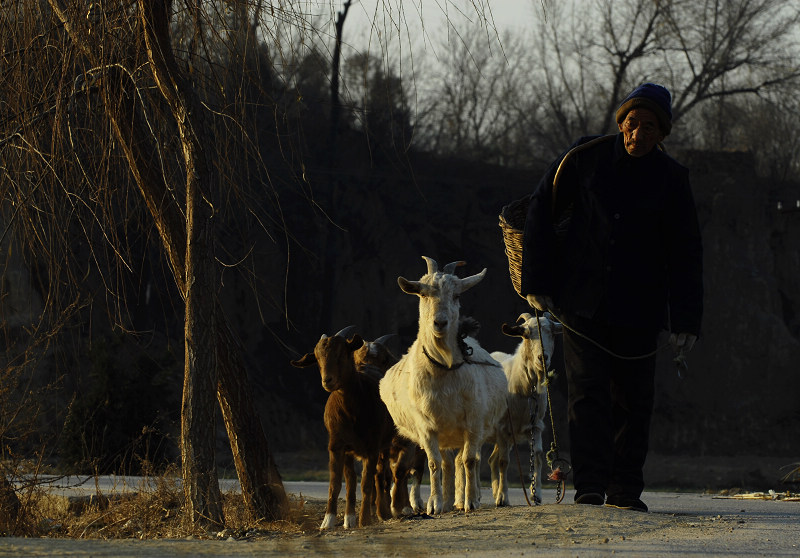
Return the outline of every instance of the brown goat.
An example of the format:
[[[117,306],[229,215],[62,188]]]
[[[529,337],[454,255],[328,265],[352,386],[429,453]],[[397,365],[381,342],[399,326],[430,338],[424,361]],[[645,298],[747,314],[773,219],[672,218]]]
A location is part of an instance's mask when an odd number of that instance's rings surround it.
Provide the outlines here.
[[[378,393],[378,381],[369,375],[357,372],[354,354],[363,344],[362,338],[356,334],[348,340],[341,332],[331,337],[323,334],[313,351],[290,363],[297,367],[319,366],[323,388],[330,393],[324,410],[324,422],[329,435],[329,462],[330,482],[326,514],[319,529],[329,529],[335,526],[338,500],[343,474],[346,482],[346,505],[344,519],[344,528],[355,527],[355,492],[356,488],[355,457],[362,461],[361,493],[362,498],[357,525],[364,526],[372,523],[373,507],[382,521],[391,518],[388,497],[387,475],[384,470],[395,431],[394,424]]]
[[[424,451],[415,443],[399,434],[394,434],[388,459],[391,476],[391,483],[388,477],[383,481],[387,484],[392,484],[391,493],[391,514],[396,518],[416,512],[420,513],[424,511],[420,490],[423,473],[428,464]],[[367,374],[379,381],[388,369],[400,360],[384,344],[393,334],[389,334],[370,342],[366,341],[354,354],[357,371]],[[410,477],[413,481],[411,494],[409,498],[408,481]]]

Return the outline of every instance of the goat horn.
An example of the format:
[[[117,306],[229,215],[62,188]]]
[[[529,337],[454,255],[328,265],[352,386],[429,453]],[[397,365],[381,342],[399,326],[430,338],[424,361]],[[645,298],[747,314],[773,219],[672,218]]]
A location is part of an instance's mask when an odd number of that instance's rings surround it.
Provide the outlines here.
[[[437,272],[438,270],[438,263],[434,260],[431,258],[426,256],[422,256],[422,258],[426,261],[427,265],[427,273],[429,274],[433,274]]]
[[[484,277],[486,273],[487,269],[485,267],[481,272],[472,276],[461,279],[461,287],[460,292],[464,292],[472,287],[481,281]]]
[[[320,340],[325,339],[328,337],[325,333],[322,333],[320,339]]]
[[[466,261],[456,261],[450,263],[446,265],[443,271],[443,273],[448,274],[454,274],[457,267],[460,267],[466,265]]]
[[[390,333],[392,334],[387,334],[375,340],[374,343],[380,344],[381,345],[385,345],[386,341],[387,341],[391,338],[397,335],[398,334]]]
[[[518,317],[517,322],[523,321],[527,321],[531,319],[531,314],[529,313],[523,313]]]
[[[352,333],[354,333],[356,329],[356,325],[351,325],[344,328],[334,335],[337,337],[350,338]]]

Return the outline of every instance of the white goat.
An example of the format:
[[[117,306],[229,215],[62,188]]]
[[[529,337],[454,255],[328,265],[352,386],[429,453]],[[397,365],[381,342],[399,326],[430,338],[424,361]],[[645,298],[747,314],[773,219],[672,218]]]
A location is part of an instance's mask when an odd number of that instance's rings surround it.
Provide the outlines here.
[[[489,459],[492,483],[492,493],[497,506],[509,505],[508,486],[506,476],[510,450],[517,444],[530,440],[534,456],[532,477],[533,499],[536,504],[541,504],[541,475],[544,458],[542,443],[542,433],[545,426],[544,418],[548,408],[546,381],[554,349],[556,335],[562,332],[562,326],[548,312],[538,319],[525,312],[517,319],[524,322],[513,326],[503,323],[502,330],[504,334],[523,338],[513,355],[501,352],[492,352],[491,356],[502,364],[508,383],[508,415],[503,415],[497,437],[487,441],[496,443]],[[530,417],[529,400],[535,407],[535,417]]]
[[[496,430],[505,411],[507,383],[501,367],[471,336],[459,340],[459,295],[482,280],[487,270],[463,279],[454,275],[455,268],[464,262],[452,262],[439,273],[437,264],[433,259],[423,256],[428,266],[427,273],[418,282],[399,277],[398,284],[405,293],[419,295],[419,329],[417,338],[399,362],[387,371],[380,383],[380,394],[394,421],[400,434],[418,443],[426,452],[430,472],[431,492],[427,507],[428,514],[440,514],[453,508],[448,494],[443,494],[442,479],[443,469],[442,449],[453,449],[459,452],[456,464],[464,469],[454,476],[457,482],[464,478],[464,485],[454,488],[466,512],[480,507],[479,465],[481,445],[489,434]],[[451,463],[449,459],[444,461],[445,467]]]

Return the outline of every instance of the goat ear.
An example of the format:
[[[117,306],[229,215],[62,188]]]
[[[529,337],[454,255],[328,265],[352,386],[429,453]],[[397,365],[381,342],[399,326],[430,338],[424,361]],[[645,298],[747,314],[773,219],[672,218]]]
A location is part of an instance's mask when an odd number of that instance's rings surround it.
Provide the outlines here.
[[[554,333],[557,334],[562,334],[563,332],[563,324],[559,322],[553,320],[552,325],[553,323]]]
[[[483,279],[486,273],[487,269],[485,267],[481,272],[472,276],[461,279],[461,292],[464,292],[478,283]]]
[[[421,283],[418,281],[412,281],[408,280],[401,276],[397,280],[398,284],[403,291],[408,294],[412,294],[419,295],[421,291]]]
[[[313,353],[308,353],[299,359],[291,361],[291,364],[296,367],[301,368],[308,367],[317,364],[317,359]]]
[[[510,327],[507,323],[503,323],[501,328],[503,333],[508,336],[519,337],[523,336],[524,331],[522,326],[516,325]]]

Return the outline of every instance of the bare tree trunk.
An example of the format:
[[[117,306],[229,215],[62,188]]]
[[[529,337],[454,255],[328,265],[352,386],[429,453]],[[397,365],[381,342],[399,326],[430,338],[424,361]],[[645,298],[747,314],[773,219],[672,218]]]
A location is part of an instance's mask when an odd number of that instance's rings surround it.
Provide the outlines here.
[[[207,127],[203,124],[202,109],[194,91],[184,78],[174,59],[170,42],[168,3],[163,0],[140,0],[139,13],[152,72],[159,90],[167,101],[177,124],[183,150],[186,178],[186,200],[185,319],[185,368],[181,420],[181,438],[182,470],[188,517],[193,524],[223,526],[224,522],[221,496],[216,469],[215,442],[217,370],[216,345],[213,339],[215,328],[215,311],[216,265],[213,257],[212,206],[203,196],[211,196],[214,182],[213,168],[204,149],[204,145],[211,145]]]
[[[267,440],[254,406],[241,355],[243,350],[238,344],[228,325],[220,320],[217,325],[217,355],[221,373],[219,385],[219,399],[245,503],[257,519],[263,518],[274,520],[285,518],[289,508],[288,499],[276,464],[268,449]]]
[[[342,11],[338,12],[336,22],[336,34],[331,66],[330,105],[330,117],[326,164],[330,171],[334,171],[338,163],[339,126],[341,118],[340,87],[340,64],[343,27],[352,1],[348,0],[344,5]],[[321,236],[324,243],[323,247],[323,276],[328,278],[323,295],[319,314],[320,318],[319,322],[323,330],[333,327],[331,323],[333,314],[333,301],[338,275],[336,260],[338,252],[338,230],[327,216],[322,222]],[[318,194],[321,207],[326,211],[333,207],[333,202],[339,179],[336,172],[330,172],[327,188],[323,188]]]
[[[269,445],[253,402],[241,350],[216,299],[217,304],[215,338],[219,374],[217,393],[245,503],[256,518],[282,519],[288,510],[288,501],[279,472],[269,450]],[[184,254],[181,247],[186,245],[186,231],[180,209],[168,191],[163,178],[156,166],[148,163],[146,145],[147,132],[140,124],[140,117],[131,95],[120,95],[116,102],[112,100],[106,103],[113,126],[141,192],[154,218],[173,269],[176,283],[181,293],[185,293]]]
[[[169,39],[167,4],[164,0],[151,0],[143,4],[142,19],[151,60],[155,61],[154,75],[161,91],[170,104],[178,122],[186,155],[188,187],[191,168],[198,173],[199,185],[206,185],[192,197],[187,191],[187,214],[189,237],[186,268],[187,302],[187,351],[189,350],[191,336],[199,337],[203,329],[203,321],[210,319],[212,327],[205,330],[209,336],[216,332],[214,338],[205,339],[194,347],[198,352],[201,348],[224,356],[224,367],[226,371],[236,370],[237,374],[221,374],[219,383],[213,384],[218,390],[220,403],[245,500],[258,517],[281,518],[288,510],[288,502],[279,473],[270,453],[257,447],[258,440],[266,441],[249,394],[249,388],[238,351],[232,350],[235,342],[227,326],[214,324],[214,310],[219,305],[214,293],[216,274],[203,277],[207,270],[215,269],[210,242],[213,237],[202,231],[193,231],[191,210],[200,208],[202,217],[195,225],[210,226],[212,208],[201,200],[203,192],[209,194],[212,188],[213,167],[201,147],[213,144],[207,127],[202,124],[202,110],[191,86],[185,82],[173,57]],[[203,279],[210,282],[198,292],[197,306],[193,307],[188,293],[197,288],[195,282]],[[197,244],[196,261],[192,261],[193,244]],[[215,370],[223,359],[214,359]],[[210,309],[211,315],[203,314]],[[213,478],[216,485],[216,470]],[[187,352],[187,374],[189,357]],[[198,166],[192,167],[191,160]],[[192,232],[199,232],[194,238]],[[200,323],[192,323],[199,318]]]
[[[194,180],[187,183],[187,242],[185,333],[185,367],[181,419],[181,452],[183,464],[182,471],[188,514],[192,523],[225,525],[215,460],[216,427],[216,403],[217,371],[216,346],[213,340],[215,328],[215,314],[214,289],[217,282],[214,263],[211,257],[212,246],[211,213]]]
[[[245,366],[242,360],[241,350],[216,299],[214,341],[217,348],[218,377],[217,394],[245,503],[256,518],[282,519],[288,511],[288,501],[279,472],[269,449],[269,445],[253,401]],[[140,117],[132,101],[126,106],[122,99],[129,100],[131,96],[121,96],[120,103],[108,102],[108,111],[117,110],[111,117],[116,135],[122,146],[143,196],[157,223],[165,250],[173,263],[174,277],[181,293],[185,293],[184,252],[179,248],[186,245],[184,223],[180,210],[166,188],[162,176],[154,165],[148,163],[143,151],[147,134],[137,126]]]
[[[339,94],[341,46],[342,41],[343,27],[347,14],[351,5],[351,0],[347,0],[344,5],[342,10],[337,15],[335,44],[332,59],[331,82],[331,98],[330,121],[329,144],[329,165],[336,160],[336,154],[331,152],[336,150],[338,143],[338,133],[341,109]]]
[[[73,18],[59,0],[49,0],[51,6],[75,44],[90,60],[94,68],[102,68],[103,79],[98,82],[104,101],[105,111],[111,122],[113,131],[124,153],[135,181],[156,225],[180,293],[186,297],[186,257],[187,235],[186,220],[179,203],[169,191],[158,166],[152,164],[153,146],[136,104],[137,97],[132,87],[126,89],[124,81],[130,78],[116,79],[108,75],[121,70],[117,60],[104,60],[97,42],[97,34],[90,36],[88,27],[79,13]],[[214,345],[217,350],[218,381],[216,391],[232,450],[245,502],[252,514],[258,518],[281,519],[288,512],[288,499],[253,402],[245,367],[238,347],[216,299],[213,299],[215,324],[213,329],[209,329],[214,335],[208,346]]]

